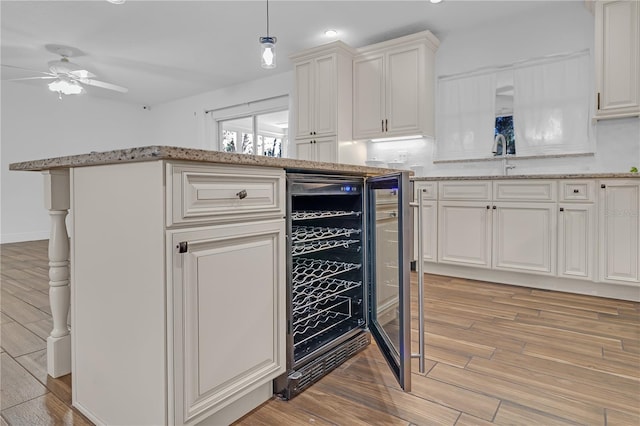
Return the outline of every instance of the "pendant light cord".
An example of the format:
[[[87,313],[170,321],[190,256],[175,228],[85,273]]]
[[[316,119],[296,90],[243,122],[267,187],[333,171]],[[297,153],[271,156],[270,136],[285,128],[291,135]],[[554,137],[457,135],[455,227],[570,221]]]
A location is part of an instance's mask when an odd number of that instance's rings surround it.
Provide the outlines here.
[[[267,37],[269,37],[269,2],[270,1],[266,0],[266,9],[267,27]]]

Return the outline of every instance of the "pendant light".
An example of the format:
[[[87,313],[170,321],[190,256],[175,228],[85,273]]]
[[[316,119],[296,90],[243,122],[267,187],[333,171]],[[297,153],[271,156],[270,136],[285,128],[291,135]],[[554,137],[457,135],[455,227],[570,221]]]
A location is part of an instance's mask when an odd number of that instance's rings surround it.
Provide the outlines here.
[[[275,44],[278,38],[269,36],[269,4],[268,0],[266,0],[266,23],[267,35],[264,37],[259,37],[259,41],[261,46],[261,66],[267,69],[276,68],[276,61]]]

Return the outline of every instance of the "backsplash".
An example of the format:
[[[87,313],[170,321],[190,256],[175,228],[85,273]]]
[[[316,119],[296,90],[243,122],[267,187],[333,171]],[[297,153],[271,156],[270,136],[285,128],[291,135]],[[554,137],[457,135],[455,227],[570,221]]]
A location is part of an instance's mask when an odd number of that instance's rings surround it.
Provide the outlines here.
[[[623,118],[598,121],[595,126],[596,138],[596,148],[593,154],[554,157],[528,158],[509,157],[508,164],[516,166],[508,172],[512,175],[530,174],[599,173],[610,172],[621,173],[628,172],[632,166],[640,168],[640,118]],[[503,161],[499,159],[459,162],[444,162],[434,163],[434,155],[435,140],[430,138],[367,143],[367,160],[376,160],[384,162],[386,166],[407,157],[401,168],[413,169],[416,176],[470,176],[503,175]]]

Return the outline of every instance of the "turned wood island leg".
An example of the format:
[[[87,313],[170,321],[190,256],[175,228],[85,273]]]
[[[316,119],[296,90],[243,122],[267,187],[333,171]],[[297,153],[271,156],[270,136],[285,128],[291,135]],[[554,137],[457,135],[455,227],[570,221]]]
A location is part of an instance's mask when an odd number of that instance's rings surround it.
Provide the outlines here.
[[[48,249],[50,286],[49,295],[53,324],[53,328],[47,340],[47,371],[49,375],[55,378],[71,373],[71,337],[67,321],[70,304],[69,240],[65,222],[70,203],[69,169],[62,170],[50,170],[43,173],[45,181],[45,206],[49,211],[51,219],[51,229]]]

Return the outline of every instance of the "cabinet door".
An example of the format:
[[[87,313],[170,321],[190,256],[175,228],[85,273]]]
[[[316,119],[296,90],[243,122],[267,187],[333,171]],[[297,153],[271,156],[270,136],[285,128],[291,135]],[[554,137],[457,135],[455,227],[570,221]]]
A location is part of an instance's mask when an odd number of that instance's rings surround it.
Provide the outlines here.
[[[640,182],[620,180],[613,180],[609,181],[601,181],[599,204],[600,258],[600,277],[602,281],[636,283],[640,282]]]
[[[438,232],[438,261],[442,263],[458,264],[486,268],[491,268],[491,210],[488,202],[442,201],[439,204],[438,217],[439,221]]]
[[[212,414],[284,372],[286,361],[284,219],[273,220],[169,232],[168,243],[173,250],[170,313],[173,317],[173,377],[168,380],[174,384],[175,424],[194,422],[203,416]]]
[[[556,203],[494,203],[495,208],[493,222],[494,226],[493,239],[493,268],[501,270],[511,270],[523,272],[530,272],[550,275],[555,274],[556,256]]]
[[[354,139],[365,139],[375,137],[380,137],[384,132],[385,104],[384,56],[380,54],[361,59],[354,61],[353,70],[353,135]]]
[[[337,83],[336,85],[337,74],[336,63],[337,59],[335,54],[334,54],[315,59],[315,67],[314,120],[314,124],[313,131],[315,136],[332,135],[336,135],[337,105]]]
[[[337,144],[335,136],[330,138],[326,138],[318,139],[314,140],[315,157],[315,161],[328,162],[334,163],[337,162]]]
[[[558,275],[570,278],[578,278],[591,280],[593,276],[594,253],[595,247],[594,242],[596,225],[593,204],[559,204],[558,241]]]
[[[424,103],[425,99],[424,54],[424,45],[415,45],[388,52],[386,56],[386,95],[385,100],[386,105],[385,128],[386,136],[414,135],[422,133],[423,129],[422,123],[425,113]]]
[[[301,160],[305,160],[314,161],[315,159],[315,148],[311,140],[303,140],[301,141],[296,141],[295,145],[296,147],[296,158]]]
[[[596,69],[599,98],[596,115],[602,117],[611,116],[640,115],[640,4],[636,1],[596,1],[596,32],[595,51]]]
[[[303,138],[311,136],[313,131],[314,103],[314,93],[315,89],[314,84],[314,62],[310,60],[295,65],[295,78],[296,84],[295,91],[294,104],[296,131],[296,138]]]

